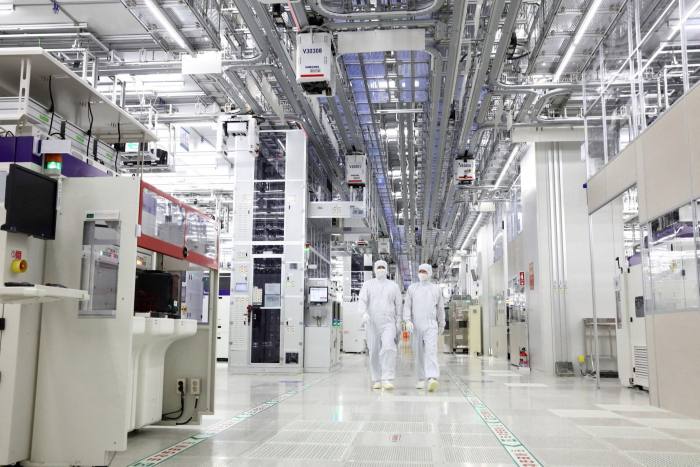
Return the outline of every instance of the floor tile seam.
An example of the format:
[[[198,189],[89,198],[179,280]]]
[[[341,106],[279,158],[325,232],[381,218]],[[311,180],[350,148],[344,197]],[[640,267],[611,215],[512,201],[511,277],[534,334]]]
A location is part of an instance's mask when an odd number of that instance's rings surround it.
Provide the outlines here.
[[[632,463],[639,465],[645,465],[633,457],[626,451],[619,448],[613,444],[605,438],[599,438],[594,436],[594,439],[596,439],[603,444],[613,448],[613,451],[617,452],[627,459],[632,461]],[[634,437],[629,439],[635,439]]]
[[[643,423],[644,418],[640,419],[639,418],[635,419],[626,417],[622,417],[625,419],[639,424],[639,426],[650,430],[661,435],[660,439],[668,439],[669,435],[673,439],[685,442],[684,439],[663,431],[661,427],[654,427],[650,425]]]
[[[544,466],[537,458],[522,442],[488,407],[461,379],[459,376],[455,376],[453,372],[448,368],[447,373],[450,379],[458,388],[466,401],[488,427],[501,446],[511,457],[514,463],[519,466],[538,467]],[[507,443],[498,437],[496,431],[504,432],[512,438],[515,442]],[[491,422],[487,421],[484,416],[488,413],[492,415]]]
[[[310,382],[301,385],[277,396],[233,417],[220,421],[200,430],[199,433],[195,434],[159,451],[134,462],[128,465],[128,467],[152,467],[160,464],[205,441],[213,438],[219,434],[273,407],[277,406],[283,402],[304,392],[317,384],[330,379],[333,374],[329,374]]]

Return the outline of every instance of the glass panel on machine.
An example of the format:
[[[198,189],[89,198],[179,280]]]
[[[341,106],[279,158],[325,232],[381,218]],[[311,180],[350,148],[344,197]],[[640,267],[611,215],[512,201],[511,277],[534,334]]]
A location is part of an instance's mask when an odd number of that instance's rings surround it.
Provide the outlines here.
[[[260,150],[259,155],[255,160],[255,180],[283,180],[285,177],[285,171],[286,139],[284,133],[274,132],[276,133],[260,133]]]
[[[81,274],[81,289],[87,291],[90,295],[90,300],[81,302],[79,310],[79,317],[114,317],[116,313],[120,246],[120,221],[113,221],[91,220],[84,223]]]
[[[650,282],[653,313],[671,312],[698,308],[700,301],[698,286],[696,247],[694,235],[694,220],[693,205],[689,204],[650,221],[650,236],[648,240]]]
[[[256,182],[255,186],[253,220],[253,241],[259,242],[276,241],[284,241],[284,217],[285,205],[284,182]]]
[[[280,363],[280,354],[281,340],[280,326],[282,267],[282,258],[254,258],[253,286],[254,285],[251,339],[251,363]]]
[[[150,190],[144,188],[142,198],[142,217],[141,221],[143,234],[161,240],[170,244],[182,246],[185,235],[185,212],[183,207],[168,199]]]
[[[188,212],[186,220],[187,224],[185,241],[185,245],[189,252],[198,254],[215,260],[217,256],[217,228],[214,220],[198,212]]]

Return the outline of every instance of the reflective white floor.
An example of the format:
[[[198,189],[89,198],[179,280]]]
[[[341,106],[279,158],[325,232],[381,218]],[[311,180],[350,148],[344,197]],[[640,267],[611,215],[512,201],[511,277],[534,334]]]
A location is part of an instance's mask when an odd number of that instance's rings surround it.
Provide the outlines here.
[[[342,369],[330,375],[274,376],[228,375],[225,365],[220,365],[217,375],[217,415],[205,418],[204,427],[150,427],[129,436],[129,449],[115,458],[111,466],[128,466],[200,432],[203,428],[233,417],[306,383],[311,384],[305,390],[160,463],[164,466],[306,466],[475,465],[516,465],[515,461],[465,396],[464,390],[480,399],[541,465],[672,466],[700,466],[700,421],[651,407],[646,393],[619,387],[616,381],[604,381],[600,390],[596,391],[592,380],[577,378],[554,378],[536,374],[524,375],[509,371],[505,363],[488,359],[444,356],[440,390],[432,395],[416,389],[409,354],[400,355],[396,390],[392,392],[371,391],[365,356],[344,355]]]

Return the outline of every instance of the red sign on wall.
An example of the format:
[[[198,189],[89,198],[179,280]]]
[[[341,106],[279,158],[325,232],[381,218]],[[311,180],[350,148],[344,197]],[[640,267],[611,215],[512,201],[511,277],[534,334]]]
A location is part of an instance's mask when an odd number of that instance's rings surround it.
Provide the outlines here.
[[[530,262],[532,263],[529,263],[529,286],[530,290],[534,290],[535,284],[535,282],[534,263]]]
[[[523,271],[522,270],[519,274],[519,285],[522,287],[526,286],[525,285],[525,272]]]

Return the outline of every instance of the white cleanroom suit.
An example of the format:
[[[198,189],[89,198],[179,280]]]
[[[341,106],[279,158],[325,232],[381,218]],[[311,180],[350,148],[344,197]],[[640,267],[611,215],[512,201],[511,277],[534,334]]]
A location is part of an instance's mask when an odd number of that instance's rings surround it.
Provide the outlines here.
[[[406,329],[413,334],[412,338],[416,369],[420,387],[424,379],[435,380],[439,379],[439,371],[437,347],[438,335],[442,333],[445,327],[445,317],[444,302],[441,289],[438,285],[431,282],[432,266],[423,264],[418,267],[420,282],[411,284],[406,293],[403,315],[403,319],[406,324]]]
[[[374,266],[375,278],[371,279],[363,284],[359,296],[360,309],[363,313],[363,320],[366,325],[371,377],[376,389],[379,387],[378,383],[383,381],[385,390],[393,388],[391,382],[394,378],[395,372],[397,349],[397,333],[400,328],[402,299],[399,287],[395,282],[387,279],[387,263],[379,259]]]

